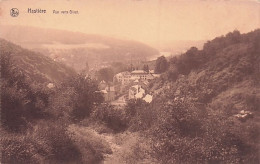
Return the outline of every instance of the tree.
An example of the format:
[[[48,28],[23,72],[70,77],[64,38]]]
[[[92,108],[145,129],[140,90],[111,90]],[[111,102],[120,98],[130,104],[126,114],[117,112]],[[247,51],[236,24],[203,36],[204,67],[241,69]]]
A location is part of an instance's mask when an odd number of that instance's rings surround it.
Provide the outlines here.
[[[195,47],[191,47],[186,53],[181,55],[179,60],[176,63],[177,68],[178,72],[185,75],[189,74],[191,70],[197,68],[199,65],[199,60],[198,56],[199,52],[197,48]]]
[[[168,67],[168,63],[165,57],[163,56],[159,57],[158,57],[156,61],[155,69],[155,73],[160,73],[158,74],[165,72],[166,71]]]
[[[6,52],[1,51],[0,56],[1,54],[1,115],[1,123],[3,128],[9,131],[15,132],[19,132],[27,128],[27,123],[35,119],[43,116],[45,111],[44,110],[48,103],[48,93],[43,90],[38,88],[44,88],[41,86],[39,87],[30,85],[22,71],[15,67],[10,54]]]
[[[97,73],[97,75],[98,81],[102,81],[103,80],[107,82],[111,81],[111,82],[113,81],[114,73],[113,69],[111,68],[104,68],[100,69]]]
[[[84,75],[77,75],[77,76],[70,79],[69,80],[69,81],[64,84],[65,89],[73,89],[73,92],[71,92],[71,96],[74,100],[74,104],[72,105],[73,109],[71,114],[73,119],[76,120],[81,120],[90,115],[91,112],[94,106],[103,102],[103,98],[102,94],[98,91],[98,87],[97,82],[93,80],[89,77],[84,77]]]
[[[128,70],[126,65],[124,63],[120,62],[114,62],[111,64],[111,68],[113,69],[114,74],[116,74],[120,72],[123,72]]]
[[[143,68],[143,70],[149,73],[149,65],[144,65]]]

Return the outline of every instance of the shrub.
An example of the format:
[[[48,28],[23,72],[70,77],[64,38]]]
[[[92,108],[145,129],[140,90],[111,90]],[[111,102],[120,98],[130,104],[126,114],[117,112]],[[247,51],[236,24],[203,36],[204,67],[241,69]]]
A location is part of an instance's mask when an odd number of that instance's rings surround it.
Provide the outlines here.
[[[154,122],[156,118],[155,114],[150,107],[149,103],[146,103],[144,100],[140,99],[133,99],[135,100],[130,100],[125,108],[127,116],[128,122],[128,129],[131,131],[144,131],[150,128]]]
[[[74,91],[72,92],[71,92],[73,99],[72,105],[73,109],[72,108],[71,116],[74,120],[75,121],[79,121],[84,119],[84,118],[89,116],[94,106],[103,102],[103,97],[100,92],[97,92],[98,90],[97,82],[93,80],[89,77],[85,77],[84,75],[80,75],[71,78],[63,84],[63,86],[65,90],[69,88],[70,88]]]
[[[63,122],[58,120],[59,121],[48,120],[50,121],[42,121],[40,122],[36,125],[31,133],[31,135],[34,139],[40,143],[45,143],[42,145],[48,145],[46,146],[50,148],[50,154],[47,155],[48,159],[48,160],[52,161],[56,163],[64,163],[77,162],[81,161],[81,153],[76,146],[71,137],[67,131],[67,126]]]
[[[205,110],[197,108],[195,104],[188,101],[183,102],[179,103],[174,102],[169,104],[165,103],[163,108],[159,110],[156,110],[159,118],[151,130],[152,145],[155,157],[163,163],[220,163],[224,162],[231,163],[255,163],[259,160],[255,152],[259,149],[252,143],[256,142],[248,137],[256,134],[247,131],[245,127],[238,122],[235,122],[227,117],[224,112],[214,111],[210,110],[209,108]],[[246,131],[242,131],[243,128]]]
[[[5,134],[5,136],[1,137],[2,151],[2,162],[5,163],[66,163],[72,163],[72,162],[76,163],[81,162],[81,153],[78,149],[69,135],[66,131],[66,127],[59,122],[55,122],[48,120],[50,121],[41,121],[25,134]]]
[[[11,58],[8,54],[1,54],[1,97],[1,121],[2,125],[6,130],[14,132],[20,132],[24,131],[27,127],[28,123],[33,121],[46,115],[44,110],[48,104],[48,99],[49,93],[40,88],[43,86],[34,86],[28,81],[23,73],[13,65]]]
[[[166,58],[163,56],[161,56],[157,58],[154,71],[156,72],[154,73],[162,73],[166,71],[168,67],[168,63]]]
[[[1,162],[4,163],[12,163],[31,164],[42,163],[44,160],[44,156],[46,152],[43,150],[43,147],[39,147],[39,145],[33,140],[29,137],[20,135],[13,135],[9,136],[6,136],[1,138],[2,152],[2,157]]]
[[[115,132],[119,132],[124,131],[127,127],[127,121],[125,111],[121,109],[115,109],[113,106],[105,104],[102,104],[94,110],[91,114],[91,119],[98,121],[104,122],[108,128],[112,129]]]
[[[104,137],[98,134],[93,130],[91,128],[78,126],[76,125],[72,125],[69,127],[69,131],[71,134],[71,138],[72,136],[73,140],[77,146],[80,151],[82,155],[82,162],[85,163],[100,163],[103,159],[104,161],[104,154],[110,154],[113,152],[112,151],[109,144]]]

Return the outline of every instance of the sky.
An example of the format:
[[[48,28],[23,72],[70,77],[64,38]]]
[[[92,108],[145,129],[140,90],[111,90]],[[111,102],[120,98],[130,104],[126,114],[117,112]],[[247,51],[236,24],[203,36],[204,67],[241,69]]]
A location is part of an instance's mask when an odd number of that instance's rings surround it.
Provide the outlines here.
[[[91,34],[98,34],[120,38],[140,41],[145,43],[156,44],[166,43],[171,41],[186,40],[209,40],[234,30],[238,30],[242,33],[248,32],[260,27],[260,0],[73,0],[0,0],[0,24],[5,25],[18,25],[33,26],[45,28],[64,29],[70,31],[76,31]],[[32,14],[27,12],[28,8],[35,9],[44,9],[48,12],[45,14]],[[53,10],[59,11],[66,10],[71,10],[78,11],[80,14],[53,14]],[[10,17],[10,8],[15,8],[19,9],[19,17]]]

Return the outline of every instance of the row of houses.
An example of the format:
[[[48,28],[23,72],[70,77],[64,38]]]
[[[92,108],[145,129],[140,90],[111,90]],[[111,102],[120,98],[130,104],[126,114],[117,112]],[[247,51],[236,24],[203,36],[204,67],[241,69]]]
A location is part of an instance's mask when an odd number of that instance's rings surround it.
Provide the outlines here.
[[[154,72],[155,71],[151,70],[148,72],[147,72],[143,70],[134,70],[136,71],[128,72],[129,71],[119,73],[114,76],[114,80],[115,82],[119,82],[123,85],[129,84],[131,82],[137,80],[146,80],[148,81],[154,79],[154,78],[159,76],[159,74],[154,74]]]
[[[99,89],[100,91],[103,95],[106,102],[111,102],[115,100],[116,99],[116,95],[118,96],[123,93],[126,94],[122,97],[125,97],[125,100],[130,99],[136,99],[140,98],[149,103],[152,101],[153,96],[149,94],[147,94],[147,86],[149,83],[149,81],[160,75],[154,73],[153,69],[148,72],[147,72],[143,70],[134,70],[136,71],[128,72],[129,71],[119,73],[114,76],[114,82],[113,84],[109,84],[104,81],[101,81],[99,85]],[[127,94],[124,93],[127,92]]]
[[[128,94],[123,97],[126,97],[126,101],[128,99],[142,99],[147,102],[150,103],[152,100],[152,95],[148,94],[147,95],[147,91],[144,86],[146,84],[142,83],[138,82],[138,83],[135,82],[133,86],[129,87],[128,92]],[[104,81],[101,81],[99,85],[100,92],[103,94],[104,98],[105,101],[108,102],[114,101],[116,97],[116,90],[114,86],[111,86]]]
[[[152,101],[153,97],[152,95],[146,93],[145,89],[141,87],[143,86],[139,85],[135,85],[131,87],[130,86],[129,92],[129,96],[128,94],[129,99],[142,99],[147,102],[150,103]]]
[[[104,100],[105,101],[114,101],[116,96],[115,86],[114,88],[114,86],[110,86],[109,84],[107,84],[104,80],[100,82],[99,85],[100,92],[103,94]]]

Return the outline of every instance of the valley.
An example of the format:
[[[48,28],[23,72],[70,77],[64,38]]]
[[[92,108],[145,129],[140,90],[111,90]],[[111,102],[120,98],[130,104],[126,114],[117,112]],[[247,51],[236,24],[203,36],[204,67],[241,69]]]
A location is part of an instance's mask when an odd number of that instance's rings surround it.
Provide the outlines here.
[[[29,50],[4,39],[0,39],[1,67],[1,134],[0,141],[3,149],[1,162],[8,163],[142,163],[259,163],[259,108],[260,92],[259,88],[260,38],[260,29],[244,34],[236,30],[215,38],[205,43],[202,49],[191,47],[180,55],[168,57],[160,56],[154,61],[144,61],[140,59],[131,60],[131,55],[116,54],[122,57],[107,62],[104,66],[105,56],[93,56],[94,53],[107,52],[111,51],[115,55],[118,49],[125,52],[130,49],[138,54],[151,48],[138,50],[130,46],[125,49],[121,47],[116,50],[111,50],[111,45],[97,43],[93,44],[78,43],[65,45],[58,42],[47,42],[39,44],[47,49],[45,54]],[[70,57],[73,64],[89,61],[93,61],[100,57],[92,74],[93,65],[88,71],[78,73],[80,69],[76,71],[69,66],[64,64]],[[51,53],[62,53],[62,58],[52,58],[46,54]],[[81,48],[92,54],[86,58]],[[76,49],[79,55],[74,54]]]

